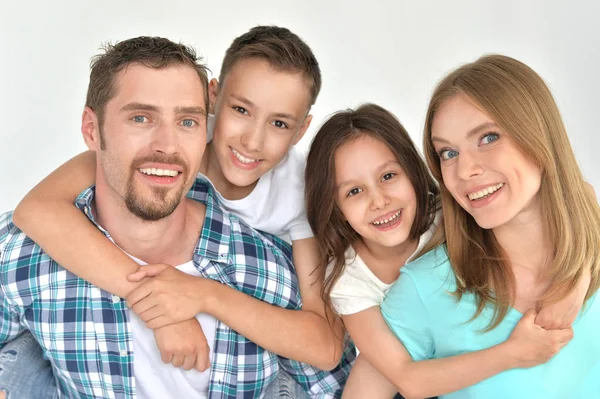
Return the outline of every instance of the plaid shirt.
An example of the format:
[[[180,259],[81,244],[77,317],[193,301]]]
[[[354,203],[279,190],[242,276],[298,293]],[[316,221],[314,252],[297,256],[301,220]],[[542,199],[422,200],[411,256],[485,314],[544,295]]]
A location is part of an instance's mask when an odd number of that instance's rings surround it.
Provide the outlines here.
[[[59,384],[59,396],[78,398],[134,398],[136,392],[133,365],[133,346],[129,312],[125,301],[79,278],[60,266],[12,223],[12,212],[0,216],[0,286],[1,290],[0,347],[28,329],[40,344],[51,363]],[[197,180],[187,196],[206,204],[206,219],[192,259],[201,276],[213,279],[263,301],[288,309],[300,309],[301,301],[297,279],[291,261],[291,247],[277,237],[257,232],[219,206],[209,185]],[[217,320],[213,357],[210,372],[209,398],[258,398],[269,383],[275,379],[279,369],[284,369],[315,398],[338,398],[355,356],[354,346],[348,345],[340,365],[329,373],[301,363],[280,357],[255,344]],[[76,205],[95,223],[90,209],[95,191],[91,187],[78,197]],[[97,225],[108,238],[109,233]]]

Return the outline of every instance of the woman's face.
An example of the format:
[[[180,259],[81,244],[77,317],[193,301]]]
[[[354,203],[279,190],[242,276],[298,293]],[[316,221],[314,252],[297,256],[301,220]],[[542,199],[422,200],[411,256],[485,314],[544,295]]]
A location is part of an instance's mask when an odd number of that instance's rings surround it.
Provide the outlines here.
[[[336,186],[336,202],[348,223],[362,237],[365,244],[371,247],[376,246],[393,247],[403,244],[408,240],[416,212],[416,195],[411,183],[395,156],[386,144],[368,135],[364,135],[341,146],[335,152]]]
[[[539,209],[538,194],[541,182],[541,170],[516,147],[507,133],[501,130],[494,121],[478,108],[465,96],[459,94],[446,101],[435,114],[432,126],[432,139],[434,147],[439,156],[443,181],[446,187],[454,198],[475,220],[481,228],[492,229],[513,221],[539,217]]]

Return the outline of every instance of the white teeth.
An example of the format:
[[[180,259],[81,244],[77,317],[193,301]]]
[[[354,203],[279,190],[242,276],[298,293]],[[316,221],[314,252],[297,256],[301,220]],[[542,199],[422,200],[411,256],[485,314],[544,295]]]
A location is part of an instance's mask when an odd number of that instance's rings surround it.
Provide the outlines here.
[[[390,222],[396,219],[400,216],[401,212],[402,211],[397,211],[394,215],[388,218],[373,222],[372,223],[372,224],[377,226],[385,224]]]
[[[178,175],[179,173],[178,171],[174,170],[163,169],[151,168],[140,168],[139,171],[147,175],[164,176],[174,177]]]
[[[244,156],[234,149],[232,147],[231,149],[237,160],[244,164],[248,164],[253,163],[259,161],[256,159],[252,159],[244,157]]]
[[[468,198],[471,200],[475,200],[480,199],[493,193],[503,187],[504,183],[499,183],[499,184],[485,188],[476,192],[468,194]]]

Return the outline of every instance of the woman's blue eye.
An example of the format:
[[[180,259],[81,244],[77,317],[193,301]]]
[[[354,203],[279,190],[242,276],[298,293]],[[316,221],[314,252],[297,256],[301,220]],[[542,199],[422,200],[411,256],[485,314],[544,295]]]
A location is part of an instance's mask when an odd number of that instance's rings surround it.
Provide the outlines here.
[[[439,155],[442,160],[448,160],[458,156],[458,151],[454,150],[447,149],[440,151]]]
[[[274,126],[278,128],[285,129],[289,128],[288,127],[288,125],[284,122],[279,120],[275,120],[273,123]]]
[[[233,109],[242,114],[248,114],[248,112],[245,108],[237,106],[234,106]]]
[[[185,119],[180,123],[185,127],[191,127],[195,126],[196,122],[194,120],[190,119]]]
[[[138,123],[142,123],[147,122],[148,118],[144,116],[137,115],[132,118],[134,122]]]
[[[348,197],[356,195],[363,191],[359,188],[354,188],[350,190],[349,191],[347,194]]]
[[[382,178],[382,181],[384,181],[388,180],[392,178],[397,174],[391,172],[390,173],[386,173]]]
[[[489,133],[485,135],[480,139],[480,143],[483,145],[485,145],[498,140],[499,139],[499,135],[495,133]]]

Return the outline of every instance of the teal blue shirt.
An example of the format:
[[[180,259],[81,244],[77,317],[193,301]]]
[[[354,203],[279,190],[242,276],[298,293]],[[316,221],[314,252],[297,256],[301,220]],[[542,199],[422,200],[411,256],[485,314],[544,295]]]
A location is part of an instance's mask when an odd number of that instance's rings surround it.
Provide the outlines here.
[[[381,306],[382,313],[387,323],[415,360],[442,358],[488,348],[506,340],[523,315],[512,307],[498,326],[489,332],[480,332],[488,325],[493,313],[491,307],[486,308],[481,315],[471,322],[467,321],[473,316],[476,309],[475,297],[471,294],[464,295],[460,301],[450,294],[456,289],[455,276],[443,245],[401,268],[401,276],[389,292]],[[532,368],[508,370],[468,388],[443,396],[444,399],[484,398],[489,399],[531,399],[600,398],[600,304],[595,294],[586,304],[573,326],[574,338],[554,357],[546,363]]]

